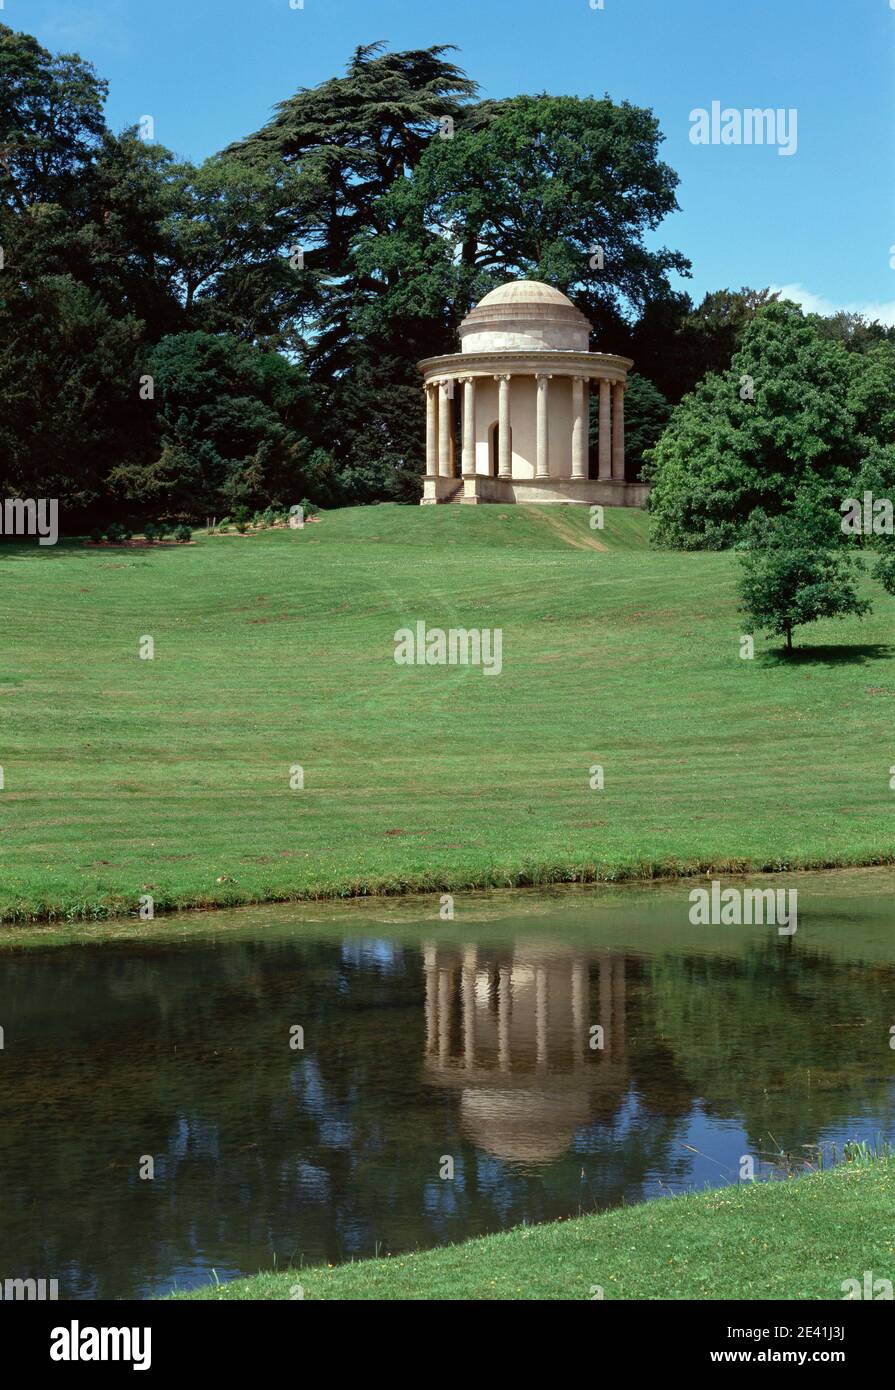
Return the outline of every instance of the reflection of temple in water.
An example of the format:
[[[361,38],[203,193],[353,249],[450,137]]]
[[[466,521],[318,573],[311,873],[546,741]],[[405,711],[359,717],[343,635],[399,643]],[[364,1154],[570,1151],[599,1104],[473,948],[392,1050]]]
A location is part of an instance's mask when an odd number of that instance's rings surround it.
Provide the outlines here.
[[[606,951],[587,956],[544,944],[519,942],[506,951],[426,945],[424,951],[426,1026],[425,1079],[433,1084],[461,1090],[460,1119],[470,1140],[497,1157],[518,1162],[542,1162],[556,1159],[569,1149],[577,1129],[597,1118],[611,1118],[617,1111],[629,1085],[625,1054],[625,959]],[[591,1049],[591,1026],[603,1028],[603,1050]]]

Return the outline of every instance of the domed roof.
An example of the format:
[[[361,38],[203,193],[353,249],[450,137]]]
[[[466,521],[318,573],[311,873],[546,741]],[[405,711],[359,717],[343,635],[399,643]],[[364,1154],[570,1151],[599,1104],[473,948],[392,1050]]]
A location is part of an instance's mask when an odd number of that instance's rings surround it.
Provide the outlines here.
[[[576,1130],[588,1122],[589,1116],[586,1094],[578,1093],[556,1097],[544,1094],[542,1090],[503,1091],[495,1089],[469,1089],[462,1092],[460,1111],[465,1132],[481,1148],[506,1161],[543,1163],[559,1159],[572,1145]]]
[[[589,321],[562,292],[547,284],[534,280],[520,280],[506,283],[487,293],[461,323],[459,331],[462,353],[520,351],[587,353],[591,328]]]
[[[569,299],[562,292],[547,284],[533,280],[510,281],[487,293],[478,303],[478,307],[501,304],[547,304],[574,307]]]

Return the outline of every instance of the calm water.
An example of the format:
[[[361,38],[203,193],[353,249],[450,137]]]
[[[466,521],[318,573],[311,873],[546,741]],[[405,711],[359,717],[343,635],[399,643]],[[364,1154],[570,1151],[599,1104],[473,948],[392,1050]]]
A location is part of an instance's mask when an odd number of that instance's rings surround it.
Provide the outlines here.
[[[799,930],[789,939],[762,927],[691,927],[686,886],[457,899],[455,921],[441,922],[432,903],[256,910],[154,924],[153,936],[107,945],[42,943],[0,950],[2,1121],[0,1133],[0,1277],[59,1278],[61,1298],[148,1296],[292,1262],[330,1262],[450,1241],[506,1227],[736,1180],[741,1154],[763,1156],[763,1176],[782,1152],[796,1163],[820,1146],[895,1135],[895,1054],[888,1045],[895,1014],[894,874],[879,870],[788,880],[799,889]],[[606,1029],[602,1051],[587,1045],[594,1023]],[[138,1176],[143,1155],[155,1158],[154,1181]],[[439,1177],[443,1155],[455,1159],[454,1181]],[[290,1048],[290,1028],[304,1028],[304,1050]]]

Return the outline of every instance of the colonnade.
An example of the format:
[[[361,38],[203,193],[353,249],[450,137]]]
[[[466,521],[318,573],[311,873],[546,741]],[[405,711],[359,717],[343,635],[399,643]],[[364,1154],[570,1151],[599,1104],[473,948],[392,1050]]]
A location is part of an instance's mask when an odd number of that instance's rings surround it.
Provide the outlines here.
[[[453,450],[455,382],[463,386],[461,474],[465,478],[476,474],[476,386],[482,375],[460,375],[436,378],[426,382],[426,476],[431,477],[455,477],[456,469]],[[508,480],[512,478],[512,423],[510,381],[521,376],[532,378],[536,395],[536,444],[535,479],[561,476],[550,469],[549,438],[551,380],[568,379],[569,374],[537,373],[494,373],[498,386],[498,444],[497,477]],[[598,386],[598,480],[624,482],[624,382],[595,376]],[[588,478],[588,459],[590,375],[571,374],[572,390],[572,479]]]

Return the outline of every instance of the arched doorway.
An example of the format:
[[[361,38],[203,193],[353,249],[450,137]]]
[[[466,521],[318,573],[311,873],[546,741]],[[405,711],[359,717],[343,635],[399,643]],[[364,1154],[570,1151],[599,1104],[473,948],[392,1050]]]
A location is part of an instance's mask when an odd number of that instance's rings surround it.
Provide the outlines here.
[[[500,430],[499,421],[494,421],[490,426],[488,431],[489,453],[489,475],[496,478],[499,474],[500,440]],[[512,426],[509,431],[510,451],[510,457],[512,460]]]

